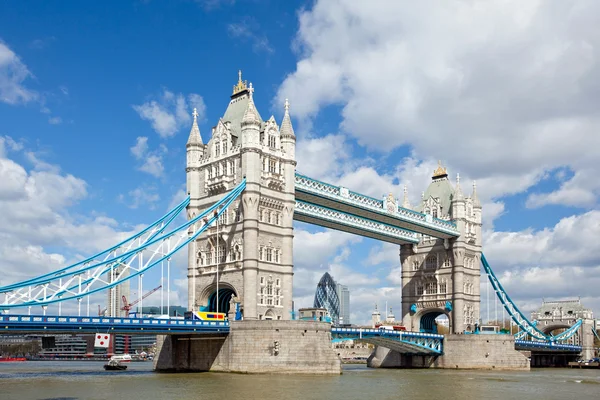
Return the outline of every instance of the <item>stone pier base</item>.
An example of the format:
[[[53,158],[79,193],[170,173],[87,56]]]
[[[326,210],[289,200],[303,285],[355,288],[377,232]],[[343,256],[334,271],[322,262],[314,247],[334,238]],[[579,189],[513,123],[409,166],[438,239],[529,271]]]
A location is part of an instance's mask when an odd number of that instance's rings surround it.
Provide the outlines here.
[[[366,363],[369,367],[378,368],[433,368],[458,369],[530,370],[530,364],[527,357],[514,349],[514,338],[510,335],[446,335],[444,341],[444,354],[440,356],[416,356],[406,355],[378,346]]]
[[[171,372],[212,371],[246,373],[313,374],[341,374],[341,361],[331,347],[331,325],[324,323],[309,321],[266,321],[241,321],[231,322],[231,332],[225,336],[187,335],[161,336],[157,338],[157,354],[154,361],[154,370],[161,372]]]

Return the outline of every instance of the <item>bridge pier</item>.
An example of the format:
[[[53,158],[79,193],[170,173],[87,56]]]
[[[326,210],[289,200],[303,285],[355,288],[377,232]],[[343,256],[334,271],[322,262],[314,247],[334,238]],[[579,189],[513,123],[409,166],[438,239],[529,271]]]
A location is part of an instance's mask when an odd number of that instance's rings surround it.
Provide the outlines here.
[[[507,370],[529,370],[530,366],[527,357],[515,350],[514,338],[510,335],[447,335],[444,339],[444,354],[440,356],[413,355],[403,354],[378,346],[368,360],[367,365],[374,368],[430,368],[453,369],[484,369]]]
[[[157,339],[157,355],[154,361],[154,370],[160,372],[194,372],[209,371],[247,373],[318,374],[332,374],[337,375],[341,373],[341,362],[331,347],[331,326],[326,323],[307,321],[266,321],[232,321],[230,333],[225,336],[204,336],[184,335],[162,336]]]

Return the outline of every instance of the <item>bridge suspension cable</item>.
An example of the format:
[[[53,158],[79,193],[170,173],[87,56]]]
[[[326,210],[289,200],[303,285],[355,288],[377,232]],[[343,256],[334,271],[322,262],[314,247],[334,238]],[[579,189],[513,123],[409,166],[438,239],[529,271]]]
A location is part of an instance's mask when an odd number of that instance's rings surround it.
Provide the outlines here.
[[[124,253],[117,255],[118,245],[99,253],[107,256],[104,260],[88,265],[81,262],[52,273],[0,288],[0,292],[5,294],[4,302],[0,304],[0,309],[8,309],[38,305],[45,307],[49,304],[58,303],[69,300],[80,299],[100,291],[110,289],[126,281],[142,275],[147,271],[165,260],[169,263],[171,256],[206,231],[244,190],[246,183],[245,178],[241,183],[220,200],[200,214],[166,234],[162,234],[166,229],[168,224],[162,225],[142,241],[140,234],[134,235],[138,242],[137,247],[129,246]],[[171,222],[190,203],[188,198],[160,220]],[[194,231],[190,228],[200,221],[204,221],[204,226]],[[103,276],[109,273],[111,278],[107,280]],[[165,241],[168,251],[164,252]],[[143,257],[144,252],[149,253],[147,257]],[[138,260],[138,266],[135,266],[134,260]],[[141,232],[150,232],[148,228]],[[80,268],[74,270],[75,265]]]
[[[537,327],[537,323],[530,322],[518,308],[508,295],[488,263],[483,253],[481,257],[482,264],[490,282],[496,294],[502,305],[510,317],[519,327],[523,331],[517,334],[523,337],[528,335],[533,339],[546,342],[553,342],[566,340],[573,336],[582,325],[582,320],[578,320],[573,326],[561,333],[555,336],[545,334]]]
[[[136,241],[148,234],[144,241],[145,242],[155,237],[163,231],[181,212],[189,204],[190,198],[188,197],[162,217],[141,231],[111,247],[83,260],[76,263],[52,272],[19,282],[0,287],[0,294],[17,288],[29,286],[36,284],[41,284],[62,276],[66,276],[76,269],[81,272],[82,268],[97,260],[102,257],[104,257],[103,261],[108,260],[114,252],[120,249],[131,249]]]

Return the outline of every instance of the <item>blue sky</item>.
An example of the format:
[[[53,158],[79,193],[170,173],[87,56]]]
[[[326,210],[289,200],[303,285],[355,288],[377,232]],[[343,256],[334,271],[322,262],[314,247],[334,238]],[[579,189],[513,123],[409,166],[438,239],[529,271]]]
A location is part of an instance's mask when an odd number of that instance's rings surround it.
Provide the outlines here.
[[[546,298],[582,297],[584,304],[599,310],[600,257],[594,251],[600,230],[599,187],[596,170],[600,156],[599,116],[597,112],[600,38],[592,17],[599,7],[592,1],[572,5],[491,1],[485,9],[460,1],[418,5],[402,1],[375,1],[368,6],[349,0],[319,1],[232,0],[152,1],[60,2],[5,1],[0,4],[0,149],[0,203],[5,211],[0,219],[3,282],[46,270],[112,244],[120,233],[132,231],[157,218],[183,196],[185,148],[193,106],[200,108],[200,127],[204,140],[226,107],[239,68],[256,89],[255,101],[263,117],[273,114],[281,122],[283,98],[289,98],[298,141],[298,171],[377,197],[392,191],[400,198],[405,183],[415,205],[440,158],[453,176],[459,171],[464,190],[475,179],[484,205],[484,250],[513,296],[528,311]],[[369,240],[298,224],[295,243],[295,296],[298,305],[310,304],[318,278],[327,270],[352,290],[352,320],[367,320],[375,301],[400,306],[397,248]]]

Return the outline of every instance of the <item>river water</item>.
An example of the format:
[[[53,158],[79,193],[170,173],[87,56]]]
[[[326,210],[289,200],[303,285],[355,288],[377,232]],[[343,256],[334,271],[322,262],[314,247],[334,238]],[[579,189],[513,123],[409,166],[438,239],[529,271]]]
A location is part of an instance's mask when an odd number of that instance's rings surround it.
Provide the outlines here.
[[[307,400],[316,399],[339,400],[363,399],[368,400],[406,399],[437,400],[470,399],[535,400],[594,399],[600,399],[600,370],[536,369],[529,372],[468,371],[446,370],[396,370],[370,369],[363,365],[345,365],[341,376],[309,376],[251,375],[215,373],[158,374],[152,372],[152,363],[130,363],[126,371],[103,371],[102,362],[41,362],[0,363],[0,400],[17,400],[40,399],[48,400],[101,399],[185,400],[210,399],[246,400],[255,399]]]

